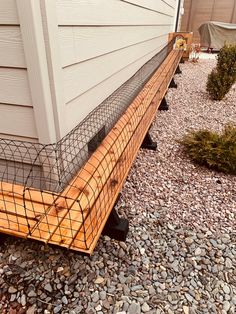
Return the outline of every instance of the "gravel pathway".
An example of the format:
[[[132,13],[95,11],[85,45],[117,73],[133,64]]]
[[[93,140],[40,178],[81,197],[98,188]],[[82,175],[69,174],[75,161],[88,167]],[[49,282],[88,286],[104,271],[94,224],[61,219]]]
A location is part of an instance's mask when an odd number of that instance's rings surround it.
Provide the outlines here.
[[[92,257],[87,257],[53,247],[45,247],[39,243],[11,238],[6,238],[1,245],[0,262],[0,314],[62,313],[133,314],[145,313],[156,314],[198,314],[207,313],[232,314],[236,313],[236,233],[235,223],[236,207],[235,177],[222,174],[193,165],[183,153],[176,140],[182,137],[188,129],[197,129],[205,127],[215,130],[221,130],[224,124],[230,121],[236,121],[236,92],[234,88],[224,101],[214,103],[208,99],[205,89],[206,78],[215,61],[211,60],[202,60],[197,64],[187,63],[181,66],[184,75],[177,75],[175,79],[179,88],[170,90],[167,97],[171,109],[167,112],[159,112],[151,131],[153,136],[158,142],[158,152],[142,150],[134,164],[117,207],[120,214],[128,218],[130,222],[130,231],[126,243],[119,243],[106,237],[101,238]]]

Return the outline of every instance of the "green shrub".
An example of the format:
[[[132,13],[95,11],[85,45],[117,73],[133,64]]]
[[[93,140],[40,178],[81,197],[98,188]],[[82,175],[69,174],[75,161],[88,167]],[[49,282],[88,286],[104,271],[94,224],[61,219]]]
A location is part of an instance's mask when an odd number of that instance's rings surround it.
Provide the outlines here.
[[[207,85],[207,91],[209,92],[210,96],[213,100],[222,100],[229,91],[231,87],[236,81],[236,45],[225,45],[219,52],[217,59],[217,65],[208,76]]]
[[[179,142],[184,145],[184,149],[193,161],[197,163],[219,171],[232,174],[236,174],[236,126],[232,125],[227,125],[224,129],[222,133],[220,134],[206,130],[201,130],[189,133]]]
[[[218,69],[213,69],[211,73],[208,75],[207,86],[207,90],[213,100],[222,100],[224,97],[229,91],[231,87],[234,83],[234,78],[226,73],[223,73],[216,70]]]
[[[236,45],[224,45],[224,47],[220,49],[217,59],[217,65],[216,67],[218,71],[222,73],[226,73],[230,76],[233,77],[234,81],[236,80]]]

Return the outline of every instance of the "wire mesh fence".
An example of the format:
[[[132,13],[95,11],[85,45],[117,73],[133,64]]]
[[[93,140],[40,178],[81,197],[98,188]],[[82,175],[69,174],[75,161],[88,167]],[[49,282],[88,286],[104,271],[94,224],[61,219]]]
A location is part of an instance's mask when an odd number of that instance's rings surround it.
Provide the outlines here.
[[[171,41],[119,88],[93,111],[76,127],[57,143],[46,145],[4,139],[0,139],[0,231],[15,235],[37,239],[45,242],[58,244],[69,248],[87,251],[93,244],[109,214],[109,210],[103,210],[111,207],[117,196],[143,138],[148,129],[156,108],[146,101],[145,95],[149,95],[150,91],[146,88],[147,84],[154,86],[156,81],[163,76],[159,90],[159,94],[156,89],[152,97],[163,97],[160,92],[165,89],[179,61],[180,53],[169,57],[173,48],[173,41]],[[144,87],[143,95],[141,100],[140,92]],[[152,76],[160,68],[159,74]],[[168,63],[164,65],[168,58]]]

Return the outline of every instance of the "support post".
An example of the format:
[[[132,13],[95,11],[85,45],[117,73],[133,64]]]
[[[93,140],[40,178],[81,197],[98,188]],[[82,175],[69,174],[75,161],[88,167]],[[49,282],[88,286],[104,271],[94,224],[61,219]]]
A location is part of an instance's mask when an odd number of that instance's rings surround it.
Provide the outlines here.
[[[179,64],[176,69],[175,74],[182,74],[182,71],[180,69]]]
[[[141,146],[141,148],[146,149],[147,149],[151,150],[156,151],[157,147],[157,142],[155,142],[153,141],[149,132],[150,131],[148,131],[145,136],[145,137]]]
[[[169,108],[169,107],[166,101],[165,97],[164,97],[161,102],[160,106],[159,106],[158,110],[163,110],[167,111]]]
[[[172,79],[169,86],[171,88],[177,88],[177,84],[175,82],[173,77]]]
[[[115,206],[117,203],[120,197],[120,193],[111,212],[104,228],[102,234],[105,235],[109,236],[109,237],[118,241],[125,241],[129,230],[129,224],[128,220],[124,218],[120,218],[116,210],[115,211]]]

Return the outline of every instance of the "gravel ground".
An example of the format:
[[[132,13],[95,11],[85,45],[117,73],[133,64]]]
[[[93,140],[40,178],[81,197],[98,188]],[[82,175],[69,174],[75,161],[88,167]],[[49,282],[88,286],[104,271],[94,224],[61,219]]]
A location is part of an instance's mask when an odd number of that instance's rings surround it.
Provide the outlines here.
[[[208,128],[220,131],[225,123],[236,120],[235,89],[221,102],[213,102],[209,100],[205,91],[206,76],[216,61],[210,60],[202,60],[197,64],[187,63],[181,66],[184,75],[176,75],[177,89],[170,90],[167,97],[170,107],[169,112],[159,112],[151,131],[152,135],[158,142],[158,152],[142,150],[138,156],[124,187],[121,198],[117,206],[119,213],[130,220],[130,231],[126,243],[114,241],[107,237],[101,238],[92,257],[83,256],[53,247],[45,247],[39,243],[8,238],[2,241],[0,257],[0,314],[62,313],[135,314],[143,313],[158,314],[165,313],[169,314],[236,313],[236,237],[235,222],[236,206],[235,177],[214,172],[192,164],[182,152],[176,140],[182,137],[188,129]]]

